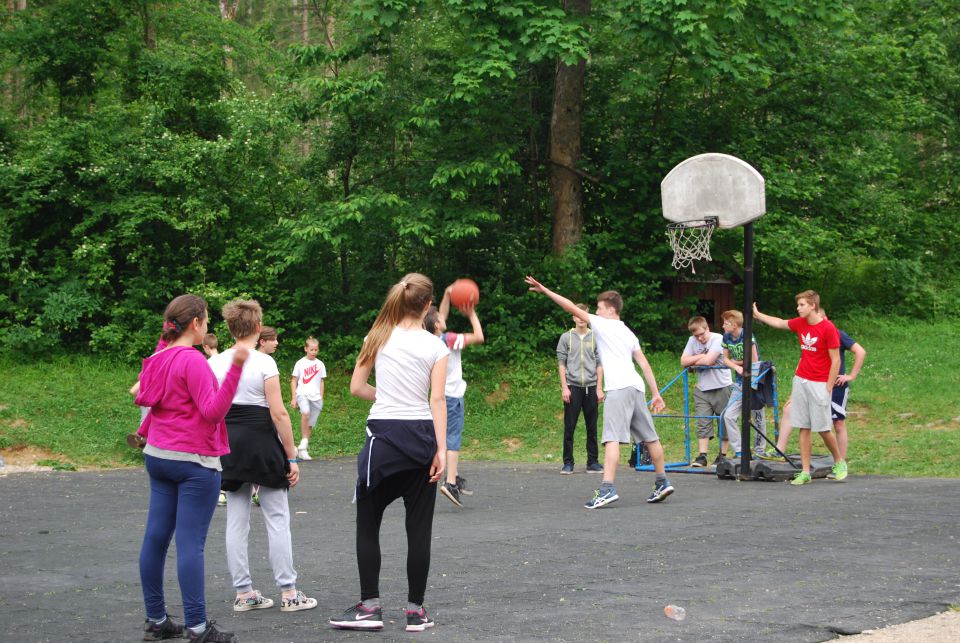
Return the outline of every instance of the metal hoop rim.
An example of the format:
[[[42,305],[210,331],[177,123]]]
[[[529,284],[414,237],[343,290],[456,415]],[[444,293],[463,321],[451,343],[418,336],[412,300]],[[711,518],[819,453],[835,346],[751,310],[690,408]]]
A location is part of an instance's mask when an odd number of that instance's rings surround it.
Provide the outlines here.
[[[718,227],[719,220],[718,217],[707,217],[700,219],[693,219],[688,221],[667,223],[667,230],[676,230],[694,228],[703,228],[707,227],[714,228]]]

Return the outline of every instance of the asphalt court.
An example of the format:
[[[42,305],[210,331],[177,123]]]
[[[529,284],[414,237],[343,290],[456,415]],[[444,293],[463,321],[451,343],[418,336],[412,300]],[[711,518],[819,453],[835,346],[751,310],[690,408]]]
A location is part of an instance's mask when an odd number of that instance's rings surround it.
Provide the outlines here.
[[[821,479],[797,489],[783,482],[737,482],[706,475],[671,474],[676,493],[659,506],[645,503],[654,475],[621,468],[616,482],[622,500],[595,511],[582,508],[600,479],[594,474],[560,475],[555,465],[462,462],[462,472],[475,492],[460,510],[439,495],[434,527],[433,556],[426,606],[437,627],[417,635],[403,632],[406,591],[402,501],[390,507],[383,523],[381,590],[386,626],[380,634],[334,631],[325,622],[357,600],[359,591],[354,548],[355,509],[350,503],[355,471],[352,458],[305,462],[301,483],[291,494],[294,552],[300,588],[320,602],[316,610],[286,614],[274,609],[235,614],[224,552],[225,509],[218,508],[205,546],[208,615],[245,642],[331,641],[379,638],[386,640],[730,641],[818,641],[932,615],[960,602],[960,479],[907,479],[853,475],[844,484]],[[140,639],[143,616],[137,561],[148,501],[148,482],[142,468],[101,472],[12,474],[0,478],[0,641],[132,641]],[[256,587],[276,600],[263,525],[254,511],[249,556]],[[182,616],[172,545],[165,578],[169,613]],[[684,606],[687,619],[678,623],[662,615],[665,604]]]

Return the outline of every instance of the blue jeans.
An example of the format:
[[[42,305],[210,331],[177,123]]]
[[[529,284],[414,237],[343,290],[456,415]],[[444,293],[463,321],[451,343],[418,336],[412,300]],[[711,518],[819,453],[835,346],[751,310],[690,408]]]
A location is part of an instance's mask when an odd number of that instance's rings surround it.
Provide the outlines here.
[[[220,489],[221,475],[219,471],[190,462],[163,459],[145,455],[146,469],[150,478],[150,504],[139,562],[142,588],[147,618],[162,619],[166,614],[163,586],[164,565],[168,548],[172,538],[176,533],[177,575],[181,591],[185,622],[188,628],[206,624],[204,569],[204,547],[209,526],[216,507]]]

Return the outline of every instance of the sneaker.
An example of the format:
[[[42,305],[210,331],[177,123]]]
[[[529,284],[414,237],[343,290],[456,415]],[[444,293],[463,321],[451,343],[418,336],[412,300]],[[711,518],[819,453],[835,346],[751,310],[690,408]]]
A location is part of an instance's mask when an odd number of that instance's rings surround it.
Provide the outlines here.
[[[227,502],[225,492],[220,492],[217,504],[219,506],[226,506]]]
[[[407,632],[421,632],[434,626],[433,620],[426,614],[425,609],[421,606],[420,610],[410,611],[412,610],[405,610],[406,620],[407,620],[406,629]]]
[[[571,464],[564,464],[560,472],[562,475],[566,475],[573,474],[574,472],[574,466]]]
[[[787,459],[781,456],[775,452],[770,453],[758,454],[758,458],[766,461],[781,462],[787,462]]]
[[[695,460],[691,463],[691,467],[702,468],[707,466],[707,458],[705,453],[700,453]]]
[[[380,630],[383,628],[382,609],[379,607],[371,609],[365,608],[361,602],[346,610],[341,617],[329,619],[328,623],[333,627],[339,629],[366,630]]]
[[[175,623],[168,615],[165,621],[161,625],[147,619],[145,622],[143,640],[148,641],[153,641],[176,638],[182,638],[184,629],[182,625]]]
[[[444,482],[439,491],[458,507],[464,507],[460,499],[460,492],[457,486],[448,482]]]
[[[845,480],[848,474],[848,469],[846,461],[840,461],[835,463],[830,474],[826,477],[839,481]]]
[[[311,461],[312,459],[307,450],[308,449],[298,449],[298,454],[297,456],[299,460],[304,461]]]
[[[252,505],[260,507],[259,486],[256,486],[251,497]]]
[[[203,633],[199,634],[194,633],[191,629],[185,627],[184,631],[188,640],[197,643],[238,643],[239,640],[234,633],[218,630],[215,626],[215,621],[211,620],[207,622],[207,626]]]
[[[654,485],[653,490],[647,501],[649,503],[660,503],[675,491],[674,487],[666,479],[661,482]]]
[[[619,499],[618,495],[614,487],[609,490],[609,491],[602,493],[600,489],[596,490],[592,499],[585,503],[584,507],[588,509],[595,509],[611,503]]]
[[[270,608],[275,604],[272,599],[263,597],[259,591],[255,591],[252,596],[240,598],[236,598],[233,607],[234,612],[244,612],[259,609],[266,609]]]
[[[472,496],[474,492],[472,490],[468,490],[466,486],[466,479],[458,475],[456,478],[456,485],[461,495]]]
[[[316,599],[308,597],[301,591],[298,590],[294,596],[289,598],[281,598],[280,611],[285,612],[292,612],[312,609],[317,607],[318,603]]]
[[[726,459],[726,455],[722,453],[719,453],[713,463],[713,466],[717,466]]]
[[[602,473],[604,469],[602,464],[598,463],[587,464],[586,472],[591,473]]]
[[[790,484],[796,486],[811,483],[812,481],[811,475],[808,472],[800,471],[794,477]]]

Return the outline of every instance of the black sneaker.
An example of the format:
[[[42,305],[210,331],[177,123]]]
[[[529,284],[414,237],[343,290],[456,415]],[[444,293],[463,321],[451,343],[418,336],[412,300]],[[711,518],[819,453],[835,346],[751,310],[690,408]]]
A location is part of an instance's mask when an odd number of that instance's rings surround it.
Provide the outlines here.
[[[674,492],[674,487],[666,480],[663,481],[654,485],[653,491],[646,501],[649,503],[657,503],[661,502]]]
[[[718,465],[726,459],[726,458],[725,454],[719,453],[713,463],[713,467]]]
[[[371,609],[365,608],[361,602],[347,609],[340,618],[330,618],[328,622],[332,627],[339,629],[364,630],[381,630],[383,627],[382,608],[378,607]]]
[[[707,466],[707,458],[705,453],[700,453],[695,460],[691,463],[691,467],[702,468]]]
[[[466,479],[458,475],[456,478],[456,485],[461,495],[472,496],[474,492],[467,489],[466,484]]]
[[[184,629],[182,625],[176,623],[168,616],[161,625],[147,619],[144,626],[144,633],[143,640],[148,641],[154,641],[175,638],[182,638]]]
[[[189,641],[193,641],[197,643],[238,643],[239,640],[234,633],[218,630],[215,626],[215,621],[211,620],[207,622],[207,626],[202,634],[196,634],[190,628],[185,628],[185,632]]]
[[[460,492],[458,487],[454,484],[444,482],[439,491],[458,507],[464,507],[460,499]]]
[[[406,629],[407,632],[421,632],[434,626],[433,620],[426,614],[425,610],[421,605],[420,609],[415,611],[405,610],[406,620],[407,620]]]
[[[591,463],[593,464],[588,464],[586,469],[587,473],[603,473],[603,465],[599,463]]]

